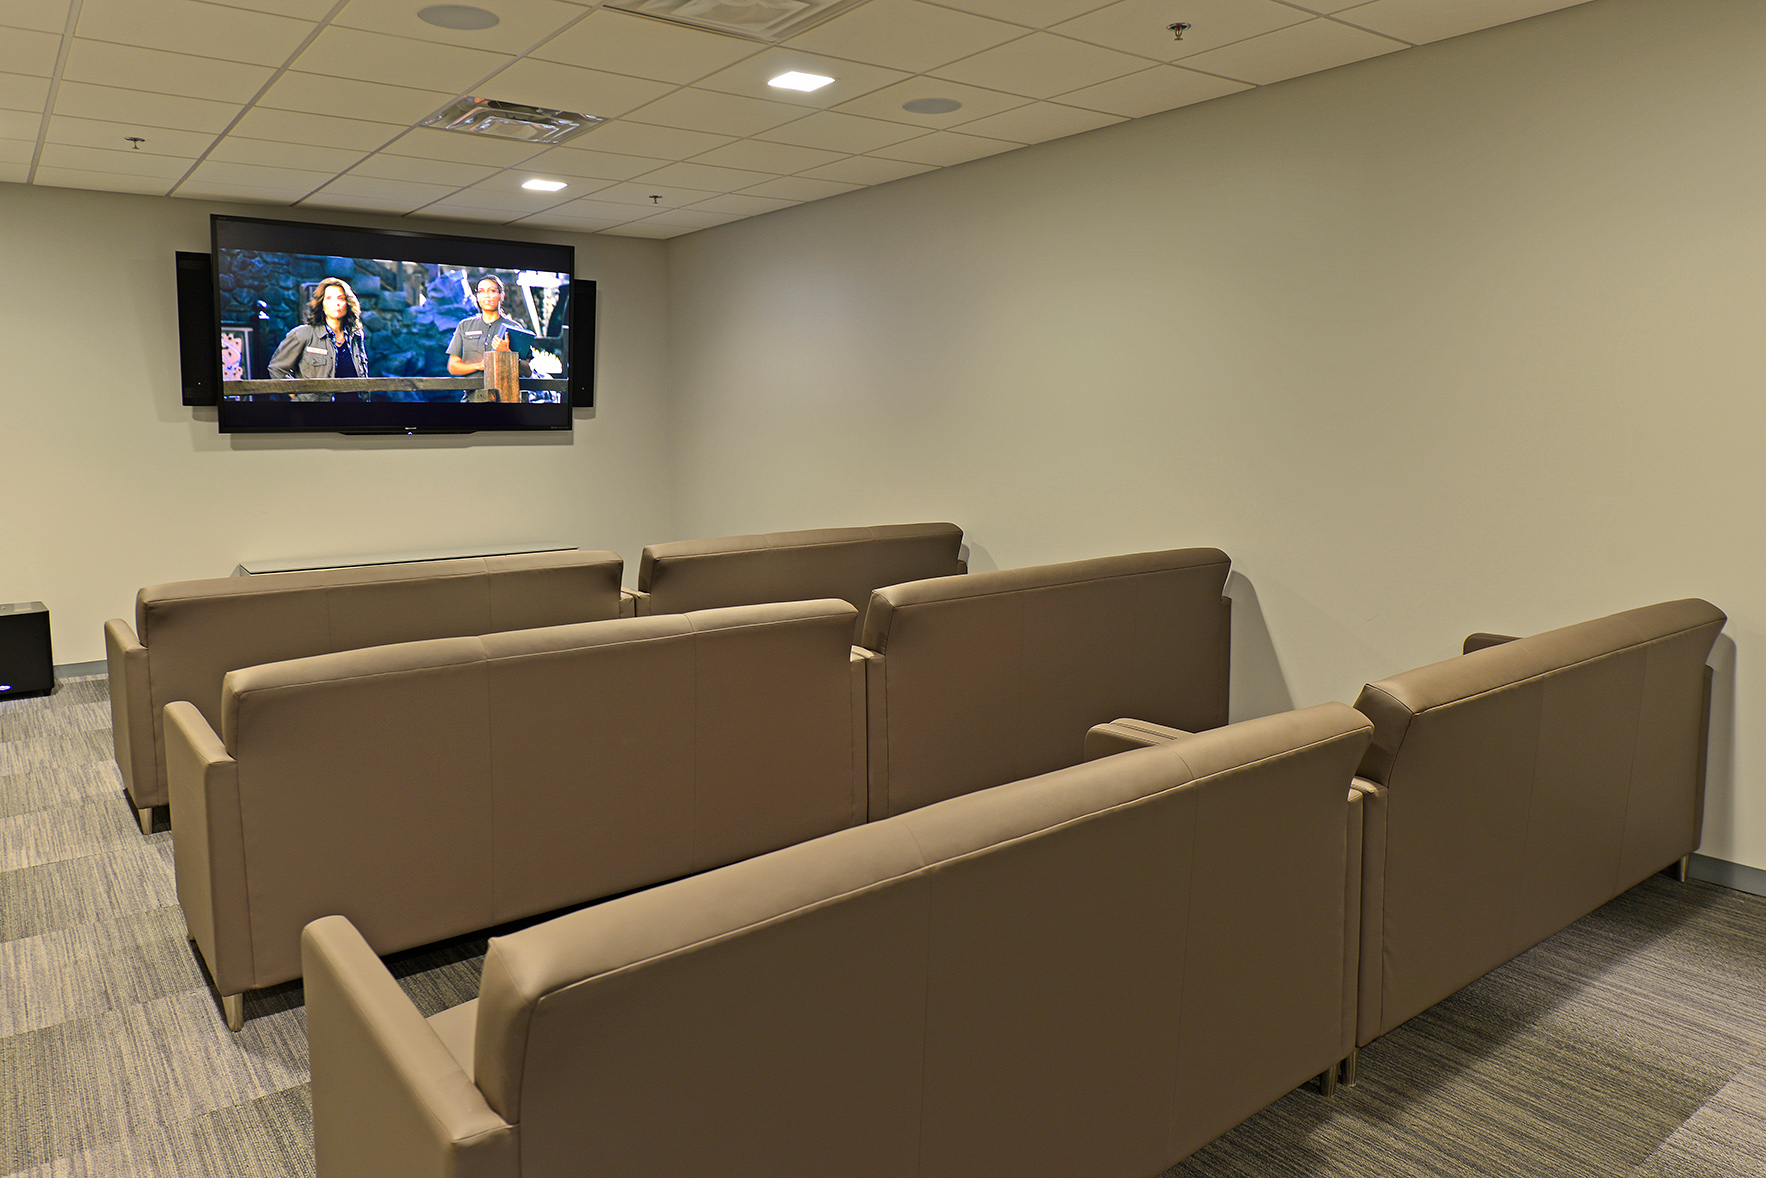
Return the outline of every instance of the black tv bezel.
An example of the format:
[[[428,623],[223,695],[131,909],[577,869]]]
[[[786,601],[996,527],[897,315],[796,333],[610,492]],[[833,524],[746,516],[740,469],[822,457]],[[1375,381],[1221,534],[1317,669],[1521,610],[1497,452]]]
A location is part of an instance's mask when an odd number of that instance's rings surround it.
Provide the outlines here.
[[[575,303],[575,248],[567,245],[319,223],[211,214],[210,237],[214,310],[210,333],[217,382],[218,428],[221,433],[272,433],[419,434],[506,431],[570,431],[578,388],[593,388],[579,373],[577,341],[583,330],[594,331],[593,315],[579,327],[579,310]],[[229,225],[228,248],[363,258],[393,258],[404,261],[474,265],[498,269],[529,269],[569,275],[573,290],[566,371],[572,389],[554,404],[383,402],[268,402],[227,400],[227,382],[219,380],[221,332],[221,224]],[[592,347],[585,362],[593,365]]]

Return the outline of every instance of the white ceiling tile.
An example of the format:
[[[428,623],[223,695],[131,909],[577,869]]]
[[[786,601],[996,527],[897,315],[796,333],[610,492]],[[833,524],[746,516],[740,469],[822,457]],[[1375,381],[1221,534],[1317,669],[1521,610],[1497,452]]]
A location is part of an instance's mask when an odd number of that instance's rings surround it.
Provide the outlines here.
[[[642,208],[635,204],[603,201],[594,196],[574,201],[547,211],[547,216],[574,217],[601,220],[616,223],[650,215],[660,210],[650,207],[647,201]]]
[[[190,169],[194,158],[149,154],[128,149],[119,144],[117,148],[104,148],[55,143],[45,143],[40,160],[41,164],[62,168],[101,172],[113,172],[176,179]]]
[[[354,119],[410,126],[433,113],[448,102],[453,94],[291,71],[276,80],[257,105],[268,108],[311,113],[335,111]]]
[[[25,183],[28,179],[30,170],[28,164],[0,164],[0,182],[15,183]]]
[[[497,173],[456,194],[459,200],[474,200],[487,207],[505,207],[517,210],[521,215],[560,205],[610,186],[607,182],[594,179],[565,179],[566,189],[550,192],[523,189],[521,185],[536,174],[525,167]]]
[[[783,103],[689,88],[677,91],[634,112],[633,119],[646,123],[741,137],[751,135],[802,117],[803,109]]]
[[[911,125],[829,111],[822,111],[788,124],[760,133],[756,139],[847,153],[862,153],[921,134],[923,130]]]
[[[0,142],[0,163],[11,164],[29,164],[35,155],[36,145],[34,140],[3,138]]]
[[[512,63],[511,55],[333,26],[322,30],[290,67],[308,73],[343,78],[371,78],[380,83],[426,90],[444,88],[455,94]]]
[[[936,76],[1004,92],[1042,98],[1073,89],[1096,84],[1146,68],[1146,59],[1044,32],[1039,32],[937,69]]]
[[[523,219],[511,224],[559,230],[569,232],[591,232],[620,223],[617,219],[595,218],[562,215],[553,210]]]
[[[774,47],[695,83],[698,88],[767,99],[815,108],[827,108],[906,79],[910,73],[856,62],[836,60],[796,49]],[[801,92],[769,86],[770,79],[792,71],[832,77],[835,81],[812,92]]]
[[[36,185],[96,191],[120,192],[161,196],[166,195],[174,183],[173,179],[124,173],[103,172],[41,166],[36,169],[35,180]]]
[[[137,135],[144,140],[138,148],[141,152],[192,159],[199,157],[216,141],[212,133],[159,128],[142,128],[135,125],[99,120],[74,118],[58,115],[50,119],[46,141],[91,147],[117,149],[134,149],[126,137]]]
[[[1184,65],[1199,70],[1262,85],[1347,64],[1407,47],[1403,42],[1356,29],[1330,20],[1320,18],[1183,59]]]
[[[271,66],[282,66],[315,26],[309,21],[191,0],[84,0],[76,29],[79,37]]]
[[[794,176],[767,181],[744,190],[743,194],[809,201],[856,190],[865,186],[860,184]]]
[[[624,114],[668,92],[672,87],[667,83],[545,61],[523,59],[478,88],[477,97],[611,118]]]
[[[236,131],[214,145],[207,158],[212,161],[259,165],[307,170],[324,170],[329,177],[349,168],[363,158],[363,151],[282,141],[263,140],[240,135]]]
[[[413,181],[443,185],[455,188],[475,183],[493,174],[497,170],[489,166],[456,163],[381,153],[355,164],[350,174],[385,179]]]
[[[594,193],[592,198],[595,202],[641,206],[654,210],[685,206],[702,200],[707,196],[704,190],[671,187],[657,184],[650,184],[646,179],[611,186]],[[651,199],[660,196],[660,201]]]
[[[1049,141],[1123,121],[1123,116],[1046,102],[1039,102],[997,115],[963,124],[960,129],[964,132],[1026,144]]]
[[[522,168],[539,175],[554,175],[569,179],[581,178],[617,181],[629,179],[655,169],[661,161],[657,159],[561,146],[553,148],[522,163]]]
[[[947,166],[1019,148],[1019,144],[947,131],[938,131],[903,143],[881,149],[871,154],[911,162]]]
[[[409,215],[415,217],[469,221],[476,221],[495,224],[504,224],[513,219],[513,215],[504,211],[484,208],[475,205],[454,203],[451,199],[414,209]]]
[[[677,226],[690,229],[707,228],[741,219],[741,215],[694,209],[679,209],[654,215],[634,224]]]
[[[4,39],[8,68],[15,72],[46,77],[52,75],[62,39],[59,32],[54,33],[7,28],[0,32],[0,38]]]
[[[1329,15],[1350,8],[1366,0],[1283,0],[1283,2],[1302,10],[1323,15]],[[1465,0],[1469,3],[1481,3],[1483,0]]]
[[[365,197],[405,204],[408,209],[431,203],[454,192],[454,187],[391,179],[368,177],[351,174],[340,177],[325,186],[322,191],[329,197],[339,198],[352,197]]]
[[[359,153],[378,149],[406,129],[400,124],[379,123],[307,112],[279,110],[256,105],[244,114],[232,132],[252,138],[353,150]]]
[[[430,6],[435,0],[352,0],[333,24],[347,28],[366,30],[444,44],[516,55],[584,15],[581,7],[552,0],[522,0],[518,3],[480,4],[499,18],[497,25],[481,30],[450,30],[421,21],[416,13]]]
[[[67,80],[244,104],[252,99],[274,73],[268,67],[75,38],[62,75]]]
[[[762,50],[756,43],[621,12],[603,9],[591,13],[587,18],[533,51],[531,57],[685,85]]]
[[[664,239],[680,236],[696,231],[690,228],[664,225],[653,222],[635,221],[598,231],[609,236],[616,236]]]
[[[187,182],[180,185],[172,195],[184,199],[257,203],[288,206],[306,194],[306,190],[283,189],[240,184],[196,183]]]
[[[823,23],[787,41],[788,47],[910,72],[922,72],[1022,36],[1025,28],[912,0],[871,0],[863,5]]]
[[[1048,28],[1056,24],[1103,6],[1111,0],[932,0],[938,5],[1033,28]]]
[[[935,166],[904,161],[888,160],[867,156],[856,156],[803,173],[804,176],[868,185],[880,184],[931,170]]]
[[[387,154],[407,156],[444,162],[495,167],[511,166],[529,159],[545,149],[541,146],[522,141],[428,128],[414,128],[383,149]]]
[[[1473,5],[1461,0],[1377,0],[1338,12],[1338,19],[1362,28],[1416,44],[1431,42],[1577,5],[1587,0],[1484,0]]]
[[[801,201],[737,194],[730,194],[699,201],[690,208],[697,210],[741,216],[759,215],[795,205]]]
[[[1251,88],[1249,84],[1198,72],[1177,66],[1161,65],[1120,79],[1059,96],[1060,102],[1132,118],[1212,99]]]
[[[6,138],[35,140],[41,127],[42,117],[40,112],[0,110],[0,137]],[[122,135],[120,131],[112,142],[121,142]]]
[[[70,0],[0,0],[0,27],[35,30],[60,34],[65,27]]]
[[[57,90],[55,114],[125,123],[138,127],[161,127],[217,133],[224,129],[240,111],[240,105],[180,96],[164,95],[83,83],[63,82]]]
[[[323,186],[335,174],[328,170],[312,170],[280,167],[265,163],[244,163],[209,159],[197,166],[191,173],[191,181],[209,184],[239,184],[292,192],[298,189],[301,195]]]
[[[667,164],[645,175],[640,183],[651,182],[718,193],[723,193],[746,187],[775,178],[775,173],[729,168],[694,162]]]
[[[1058,25],[1053,31],[1077,39],[1158,60],[1173,61],[1309,20],[1310,14],[1272,0],[1144,0],[1119,0],[1087,15]],[[1175,19],[1191,23],[1179,41],[1168,27]]]
[[[329,194],[323,191],[309,196],[297,202],[299,208],[330,209],[360,212],[375,212],[395,214],[404,214],[419,206],[410,200],[353,195]]]
[[[683,159],[733,141],[735,137],[671,127],[665,127],[623,120],[618,120],[594,129],[568,146],[664,160]]]
[[[695,157],[694,162],[766,172],[778,175],[789,174],[835,161],[840,158],[842,153],[751,139],[731,144]]]
[[[41,112],[46,102],[50,82],[49,78],[11,73],[0,73],[0,109],[20,110]]]
[[[258,12],[287,16],[315,22],[322,20],[335,5],[335,0],[209,0],[209,2],[228,7],[247,9]]]
[[[1029,103],[1027,98],[929,77],[918,77],[844,104],[838,109],[842,113],[873,117],[929,128],[940,129],[996,114]],[[926,98],[951,98],[963,104],[958,110],[944,114],[917,114],[903,109],[903,103]]]

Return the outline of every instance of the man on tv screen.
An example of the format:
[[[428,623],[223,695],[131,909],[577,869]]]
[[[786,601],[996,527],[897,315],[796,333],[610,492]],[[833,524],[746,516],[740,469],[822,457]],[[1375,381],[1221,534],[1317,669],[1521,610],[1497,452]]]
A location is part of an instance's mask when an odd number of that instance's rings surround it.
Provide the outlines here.
[[[508,349],[520,355],[519,367],[521,376],[531,375],[533,336],[500,312],[505,293],[502,281],[496,275],[485,274],[476,285],[476,300],[481,312],[458,322],[448,349],[448,371],[450,375],[461,376],[484,371],[484,354],[495,347],[499,339],[507,339]],[[465,400],[491,400],[496,396],[492,390],[469,390]]]

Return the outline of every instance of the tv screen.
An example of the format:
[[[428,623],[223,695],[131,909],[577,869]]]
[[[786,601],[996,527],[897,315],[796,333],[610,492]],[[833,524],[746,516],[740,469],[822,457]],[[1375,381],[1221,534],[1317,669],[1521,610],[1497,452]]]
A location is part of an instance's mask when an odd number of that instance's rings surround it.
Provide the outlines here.
[[[403,433],[570,429],[573,363],[593,364],[592,355],[573,356],[573,248],[564,246],[218,216],[211,217],[220,377],[219,426],[223,432],[277,431]]]

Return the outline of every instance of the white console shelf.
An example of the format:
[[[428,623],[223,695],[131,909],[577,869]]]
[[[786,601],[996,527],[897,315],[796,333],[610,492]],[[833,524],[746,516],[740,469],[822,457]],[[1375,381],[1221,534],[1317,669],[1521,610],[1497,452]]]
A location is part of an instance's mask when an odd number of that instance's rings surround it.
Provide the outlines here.
[[[245,561],[236,566],[232,576],[249,576],[262,574],[347,568],[399,563],[431,561],[577,550],[574,544],[540,542],[542,543],[475,546],[431,550]]]

